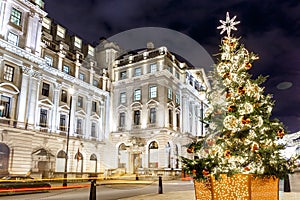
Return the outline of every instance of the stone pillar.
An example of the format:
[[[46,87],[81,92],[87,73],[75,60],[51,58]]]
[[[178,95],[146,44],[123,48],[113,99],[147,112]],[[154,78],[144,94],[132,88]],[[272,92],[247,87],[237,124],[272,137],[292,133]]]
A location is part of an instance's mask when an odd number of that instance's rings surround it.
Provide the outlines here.
[[[95,72],[92,66],[91,67],[90,72],[89,76],[90,74],[89,81],[90,85],[93,85],[94,74]]]
[[[23,72],[22,77],[21,87],[19,96],[18,101],[18,113],[17,118],[18,124],[17,126],[21,128],[24,128],[25,126],[25,119],[28,102],[27,104],[27,97],[29,82],[29,76],[27,67],[23,66],[22,69]]]
[[[181,124],[183,133],[184,132],[189,132],[189,113],[188,98],[186,95],[183,95],[182,98],[182,119]]]
[[[92,137],[91,136],[91,112],[92,98],[88,97],[87,99],[86,106],[86,112],[85,123],[86,127],[85,128],[86,132],[84,136],[86,138]]]
[[[58,111],[59,103],[60,97],[59,99],[60,92],[62,85],[57,83],[55,83],[55,85],[53,97],[53,104],[52,115],[52,119],[50,123],[51,132],[58,132],[59,128],[59,115]]]
[[[58,55],[59,56],[58,59],[58,70],[61,71],[62,71],[63,65],[63,60],[65,57],[65,55],[61,52],[59,52]],[[62,47],[61,47],[59,48],[64,48]]]
[[[6,4],[7,2],[6,0],[2,0],[0,3],[0,37],[3,38],[6,33],[6,29],[8,29],[3,27],[6,27],[6,24],[4,24],[5,22],[5,17],[9,16],[7,15],[5,15]]]
[[[37,37],[37,33],[38,25],[39,21],[35,13],[33,12],[29,12],[28,22],[27,27],[26,44],[25,48],[27,51],[32,53],[35,52],[36,49],[35,48]]]
[[[42,17],[38,17],[38,20],[36,32],[35,48],[35,53],[37,56],[41,56],[42,55],[41,52],[41,43],[42,27],[42,23],[43,19]]]
[[[27,94],[31,96],[28,97],[29,102],[28,111],[28,128],[32,129],[34,128],[37,116],[35,110],[35,108],[38,108],[38,102],[40,79],[40,73],[35,71],[34,71],[32,75],[31,74],[32,80],[31,87],[29,88],[30,92]]]

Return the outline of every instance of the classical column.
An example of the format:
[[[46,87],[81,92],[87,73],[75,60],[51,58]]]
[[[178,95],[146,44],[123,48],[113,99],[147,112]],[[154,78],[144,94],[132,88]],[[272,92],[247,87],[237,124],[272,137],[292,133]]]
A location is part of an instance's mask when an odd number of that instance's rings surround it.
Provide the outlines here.
[[[27,124],[29,129],[33,129],[35,125],[35,122],[37,118],[36,116],[35,108],[38,108],[38,102],[39,88],[40,83],[41,75],[40,73],[34,70],[33,70],[30,76],[31,76],[31,83],[29,89],[28,95],[28,99],[29,103],[28,102],[28,107],[27,114],[28,112],[27,119]]]
[[[3,28],[7,26],[4,26],[5,18],[5,13],[6,5],[7,1],[6,0],[2,0],[0,3],[0,35],[2,39],[6,33],[7,28]]]
[[[25,118],[28,104],[27,97],[28,90],[29,86],[29,79],[28,68],[24,66],[22,66],[22,70],[23,72],[22,76],[21,87],[19,96],[18,101],[18,110],[17,119],[18,123],[17,126],[21,128],[24,128],[25,126]]]
[[[50,123],[51,132],[58,132],[59,128],[59,115],[58,111],[59,103],[59,96],[62,85],[58,83],[56,83],[54,84],[53,101],[52,115],[52,119]]]
[[[85,122],[86,128],[85,126],[86,133],[84,135],[85,138],[91,137],[91,110],[92,98],[88,97],[87,96],[86,109],[86,113]]]

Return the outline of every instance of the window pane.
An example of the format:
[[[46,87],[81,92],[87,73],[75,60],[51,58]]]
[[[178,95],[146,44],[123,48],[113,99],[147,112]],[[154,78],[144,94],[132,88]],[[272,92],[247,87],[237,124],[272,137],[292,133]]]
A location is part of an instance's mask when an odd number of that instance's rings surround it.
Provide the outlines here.
[[[141,100],[141,91],[142,90],[138,89],[134,91],[134,101],[138,101]]]
[[[18,45],[18,35],[15,34],[11,32],[9,32],[8,36],[7,40],[8,38],[8,42],[16,46]]]
[[[168,88],[168,99],[172,99],[172,89],[170,88]]]
[[[47,96],[48,98],[49,94],[50,85],[46,83],[43,83],[42,88],[42,94],[43,96]]]
[[[154,64],[150,64],[150,73],[156,72],[157,70],[157,65],[155,62]]]
[[[80,49],[82,44],[82,40],[80,38],[76,37],[75,36],[74,46]]]
[[[120,116],[119,121],[119,125],[120,127],[124,127],[125,125],[125,113],[124,112],[120,113],[120,114],[119,118]]]
[[[79,96],[78,97],[77,106],[82,108],[83,106],[83,97]]]
[[[83,135],[82,134],[82,120],[81,119],[77,119],[77,123],[76,130],[77,134]]]
[[[66,131],[66,115],[61,114],[60,117],[60,130],[62,131]]]
[[[67,92],[64,90],[62,90],[61,97],[61,101],[67,103]]]
[[[92,112],[96,112],[97,108],[97,102],[93,101],[92,104]]]
[[[40,112],[40,126],[43,127],[47,127],[47,110],[45,109],[41,109]]]
[[[122,80],[127,78],[127,74],[126,71],[122,71],[121,73],[120,71],[120,79]]]
[[[70,67],[65,65],[63,67],[63,72],[67,74],[70,74]]]
[[[11,16],[10,21],[16,25],[19,26],[21,25],[21,12],[14,8],[13,7],[11,14]]]
[[[96,137],[96,123],[92,123],[91,130],[91,135],[92,137]]]
[[[8,81],[12,81],[11,82],[13,81],[14,71],[14,67],[13,67],[6,65],[4,67],[4,76],[3,78]]]
[[[141,68],[135,68],[135,74],[133,75],[138,76],[140,76],[142,71],[141,72]]]
[[[126,103],[126,94],[127,93],[124,92],[120,93],[120,103],[123,104],[121,103]]]
[[[1,95],[0,108],[0,117],[10,118],[10,105],[11,99],[10,97],[2,96]]]
[[[134,111],[134,125],[140,125],[140,112],[141,111],[138,110]]]
[[[150,108],[150,124],[152,124],[156,123],[156,108]]]
[[[149,97],[152,98],[156,98],[157,96],[157,87],[155,86],[150,86],[149,93]]]
[[[94,86],[98,87],[99,84],[97,80],[94,79],[93,82],[93,86]]]
[[[51,56],[47,55],[46,54],[44,58],[47,64],[47,65],[52,66],[53,66],[53,58]]]
[[[81,73],[79,75],[79,79],[83,81],[84,81],[85,75]]]

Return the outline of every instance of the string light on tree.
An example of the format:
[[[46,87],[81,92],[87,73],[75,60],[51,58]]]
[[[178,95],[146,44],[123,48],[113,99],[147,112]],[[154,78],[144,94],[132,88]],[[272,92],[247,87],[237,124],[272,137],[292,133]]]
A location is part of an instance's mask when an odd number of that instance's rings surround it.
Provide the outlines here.
[[[236,30],[238,29],[234,26],[240,23],[240,21],[234,21],[236,18],[236,16],[235,16],[231,19],[230,20],[229,13],[228,11],[226,14],[226,19],[225,21],[221,20],[218,20],[223,24],[216,28],[218,29],[222,29],[220,33],[222,35],[225,31],[227,32],[227,36],[230,37],[231,31],[232,30]]]

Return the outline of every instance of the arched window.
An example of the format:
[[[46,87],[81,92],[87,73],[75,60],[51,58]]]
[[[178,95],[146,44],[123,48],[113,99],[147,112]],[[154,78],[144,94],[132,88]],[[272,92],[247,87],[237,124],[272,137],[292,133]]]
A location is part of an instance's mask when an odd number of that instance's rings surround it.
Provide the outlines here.
[[[79,150],[78,148],[77,154],[76,152],[74,159],[75,157],[76,163],[76,172],[81,172],[82,174],[83,170],[83,156]]]
[[[118,167],[121,168],[126,168],[126,164],[128,161],[128,155],[127,151],[126,146],[123,142],[122,145],[121,143],[118,149]]]
[[[97,156],[94,154],[93,153],[90,157],[90,172],[97,172]]]
[[[54,171],[59,172],[64,172],[65,162],[66,155],[65,151],[61,150],[62,151],[59,151],[56,157],[56,170]]]
[[[8,174],[8,170],[9,156],[10,151],[8,146],[6,144],[2,143],[0,143],[0,175],[6,175]]]
[[[149,144],[148,155],[149,168],[158,168],[158,143],[154,141],[153,141]]]

